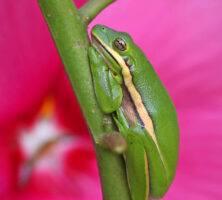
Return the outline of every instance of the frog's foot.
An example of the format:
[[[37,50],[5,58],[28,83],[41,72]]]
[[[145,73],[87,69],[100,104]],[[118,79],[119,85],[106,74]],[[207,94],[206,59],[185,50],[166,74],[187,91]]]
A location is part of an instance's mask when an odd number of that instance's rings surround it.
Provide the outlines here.
[[[125,139],[120,132],[111,132],[107,134],[103,137],[101,142],[103,147],[105,147],[110,149],[116,153],[118,154],[122,154],[126,151],[127,147],[127,143]]]
[[[123,112],[121,108],[118,108],[115,113],[112,114],[114,120],[116,124],[116,125],[124,138],[128,137],[127,136],[127,132],[129,128],[129,126],[126,118],[125,117]]]

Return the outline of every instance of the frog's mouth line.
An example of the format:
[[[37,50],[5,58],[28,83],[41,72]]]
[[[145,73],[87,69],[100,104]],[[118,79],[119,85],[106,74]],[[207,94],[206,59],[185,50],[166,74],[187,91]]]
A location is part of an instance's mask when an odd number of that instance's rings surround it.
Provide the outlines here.
[[[101,43],[101,42],[96,36],[92,34],[92,43],[96,50],[102,55],[104,60],[109,67],[110,68],[111,63],[109,61],[107,57],[109,56],[110,57],[119,65],[118,61],[117,60],[108,50],[105,46],[105,45]]]

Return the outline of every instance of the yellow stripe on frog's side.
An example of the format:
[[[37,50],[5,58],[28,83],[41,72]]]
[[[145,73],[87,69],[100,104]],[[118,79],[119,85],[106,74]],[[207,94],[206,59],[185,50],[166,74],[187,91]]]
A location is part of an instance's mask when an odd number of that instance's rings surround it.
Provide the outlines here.
[[[149,173],[148,162],[147,155],[144,149],[144,156],[145,162],[145,166],[146,180],[146,186],[149,186],[147,187],[146,188],[146,196],[145,200],[147,200],[149,196],[149,188],[150,190],[149,185]]]
[[[151,136],[157,146],[158,146],[153,124],[152,120],[144,104],[143,104],[141,96],[135,87],[133,81],[133,79],[128,66],[126,64],[122,57],[115,51],[101,41],[100,38],[96,37],[96,38],[106,49],[116,60],[121,67],[122,69],[122,73],[125,85],[128,91],[129,92],[133,102],[139,115],[139,116],[143,123],[145,128]]]

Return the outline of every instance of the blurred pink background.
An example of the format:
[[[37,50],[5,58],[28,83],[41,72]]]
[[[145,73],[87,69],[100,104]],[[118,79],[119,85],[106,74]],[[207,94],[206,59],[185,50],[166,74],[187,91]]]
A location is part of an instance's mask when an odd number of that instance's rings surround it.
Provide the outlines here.
[[[36,1],[24,0],[17,1],[7,0],[0,2],[0,105],[0,199],[19,199],[23,200],[44,199],[62,200],[71,199],[85,200],[90,199],[102,199],[97,167],[94,153],[87,129],[71,88],[44,20]],[[193,199],[198,200],[213,200],[222,199],[222,88],[222,0],[195,0],[191,1],[183,0],[174,1],[170,0],[119,0],[106,9],[90,24],[89,31],[94,24],[103,24],[115,29],[127,32],[132,36],[134,40],[144,51],[169,92],[177,108],[180,127],[180,153],[178,169],[172,186],[163,200]],[[39,156],[34,163],[31,170],[27,167],[27,162],[33,155],[41,144],[64,133],[70,133],[74,136],[67,141],[61,140]],[[85,1],[76,0],[76,4],[79,8]],[[25,174],[26,179],[21,180],[21,174]],[[46,111],[42,107],[49,102]]]

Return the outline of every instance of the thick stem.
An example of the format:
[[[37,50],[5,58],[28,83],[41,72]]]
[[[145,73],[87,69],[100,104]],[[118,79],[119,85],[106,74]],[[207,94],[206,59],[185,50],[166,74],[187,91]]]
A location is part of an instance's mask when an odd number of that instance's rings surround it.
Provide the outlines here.
[[[123,161],[121,157],[97,145],[98,140],[104,135],[105,131],[103,125],[103,114],[99,108],[94,93],[92,83],[87,52],[88,52],[89,42],[86,26],[82,24],[82,20],[72,0],[38,0],[42,12],[55,43],[61,59],[70,81],[74,92],[77,99],[83,115],[89,128],[94,145],[98,164],[104,200],[114,200],[118,199],[125,200],[130,200],[129,190]],[[94,2],[103,4],[96,9],[92,9],[92,12],[89,12],[89,8],[87,9],[89,13],[95,13],[90,15],[94,16],[97,11],[98,14],[100,8],[107,6],[108,4],[101,0]]]
[[[79,10],[80,15],[81,15],[84,22],[85,23],[87,24],[93,20],[103,9],[113,2],[117,0],[90,0],[82,6]]]

